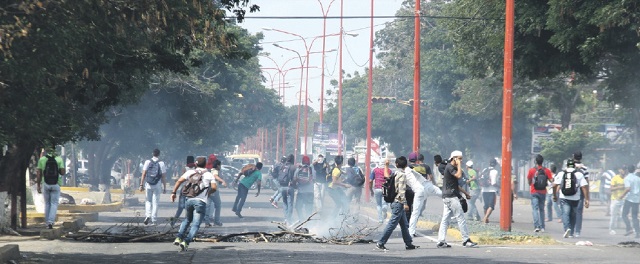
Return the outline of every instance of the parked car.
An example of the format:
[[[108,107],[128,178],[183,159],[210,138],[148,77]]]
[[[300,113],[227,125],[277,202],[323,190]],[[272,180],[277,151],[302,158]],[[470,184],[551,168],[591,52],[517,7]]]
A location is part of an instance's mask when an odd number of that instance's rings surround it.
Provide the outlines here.
[[[220,176],[227,182],[228,188],[232,188],[232,184],[236,177],[240,171],[240,170],[232,166],[228,165],[222,165],[221,168],[221,174]]]

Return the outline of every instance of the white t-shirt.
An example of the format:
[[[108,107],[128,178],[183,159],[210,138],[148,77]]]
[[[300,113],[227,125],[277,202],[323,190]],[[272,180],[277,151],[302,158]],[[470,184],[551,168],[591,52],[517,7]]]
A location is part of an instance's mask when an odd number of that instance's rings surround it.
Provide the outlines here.
[[[584,186],[588,186],[588,183],[584,176],[580,171],[576,170],[573,168],[568,168],[565,170],[569,173],[574,172],[576,178],[578,190],[577,190],[576,194],[569,196],[565,196],[562,192],[562,182],[563,178],[565,175],[565,171],[562,171],[557,174],[554,180],[554,185],[560,185],[560,187],[558,191],[560,200],[561,199],[563,199],[576,201],[580,199],[581,192],[581,188],[580,187]]]
[[[153,160],[159,164],[162,172],[164,174],[167,172],[165,164],[163,161],[158,162],[159,160],[160,159],[156,157],[152,157],[152,161]],[[143,171],[147,171],[151,161],[150,160],[146,160],[143,166]]]
[[[489,174],[490,186],[482,187],[481,186],[481,191],[484,192],[497,192],[497,187],[493,185],[497,184],[498,171],[494,168],[490,167],[492,168],[488,168],[489,172]]]
[[[187,198],[190,199],[199,199],[204,202],[206,203],[208,199],[207,195],[209,191],[210,186],[214,185],[215,187],[216,185],[213,174],[206,169],[204,168],[198,168],[194,170],[188,170],[180,177],[186,181],[188,181],[190,176],[194,174],[198,171],[202,173],[203,177],[201,185],[201,188],[206,188],[205,191],[204,191],[197,196],[192,198]],[[183,183],[183,185],[185,184],[187,183]]]
[[[413,191],[417,195],[424,192],[424,186],[423,182],[426,181],[424,177],[409,167],[407,166],[404,171],[405,173],[406,181],[406,185],[410,187]]]

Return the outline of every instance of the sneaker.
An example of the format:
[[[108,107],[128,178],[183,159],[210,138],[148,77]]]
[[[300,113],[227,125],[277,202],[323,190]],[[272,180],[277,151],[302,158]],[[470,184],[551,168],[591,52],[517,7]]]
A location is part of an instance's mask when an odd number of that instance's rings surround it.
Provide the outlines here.
[[[180,246],[178,245],[184,241],[180,238],[178,237],[174,240],[173,245],[178,246]]]
[[[143,222],[145,224],[143,225],[148,225],[150,221],[150,218],[148,217],[146,217]]]
[[[210,223],[205,223],[205,227],[210,227],[213,225]]]
[[[577,238],[580,237],[580,233],[578,232],[576,232],[574,236],[575,237]]]
[[[241,214],[240,212],[236,212],[236,215],[240,218],[244,218]]]
[[[477,247],[477,243],[472,242],[471,239],[467,239],[464,243],[463,241],[463,246],[469,248],[473,248]]]
[[[179,245],[181,249],[181,251],[187,251],[188,247],[188,245],[185,241],[181,241]]]
[[[155,222],[153,222],[149,225],[151,226],[155,226],[158,224]]]
[[[540,229],[539,228],[535,228],[534,231],[536,233],[540,232]]]
[[[384,245],[376,243],[376,249],[382,250],[384,251],[388,251],[388,250]]]
[[[614,230],[610,230],[609,233],[611,235],[616,235],[616,231]]]
[[[539,232],[542,233],[546,232],[545,231],[544,227],[543,229],[542,227]]]
[[[634,233],[633,231],[627,231],[624,236],[628,236]]]
[[[273,207],[275,207],[277,210],[279,208],[277,202],[276,201],[272,201],[271,203]]]
[[[451,248],[451,245],[450,245],[445,242],[440,242],[437,244],[437,248]]]
[[[405,246],[405,249],[408,250],[413,250],[419,248],[419,246],[416,246],[412,244],[412,245]]]
[[[53,228],[53,224],[48,224],[47,227],[48,229],[52,229]]]
[[[222,226],[224,225],[220,222],[214,222],[214,224],[212,225],[217,226]]]
[[[564,233],[563,238],[568,238],[570,236],[571,230],[572,229],[567,229]]]

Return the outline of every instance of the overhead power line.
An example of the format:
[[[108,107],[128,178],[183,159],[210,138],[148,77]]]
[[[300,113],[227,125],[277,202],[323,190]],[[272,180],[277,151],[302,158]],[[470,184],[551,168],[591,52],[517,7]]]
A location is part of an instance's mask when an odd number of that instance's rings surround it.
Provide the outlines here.
[[[326,17],[320,16],[245,16],[244,19],[276,19],[299,20],[322,19]],[[468,20],[473,20],[496,21],[503,21],[505,18],[495,18],[473,17],[445,16],[430,16],[424,15],[420,18],[443,19]],[[336,16],[327,16],[326,19],[341,19],[339,18],[348,19],[370,19],[372,16],[342,16],[344,17]],[[414,18],[417,16],[411,15],[403,15],[399,16],[373,16],[373,18]]]

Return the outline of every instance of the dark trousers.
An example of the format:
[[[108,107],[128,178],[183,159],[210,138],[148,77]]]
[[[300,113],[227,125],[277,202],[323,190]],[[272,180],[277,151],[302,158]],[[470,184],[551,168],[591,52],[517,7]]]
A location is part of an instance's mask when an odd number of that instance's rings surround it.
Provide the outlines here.
[[[638,217],[638,213],[640,205],[640,203],[634,203],[630,202],[626,200],[625,199],[621,215],[626,227],[626,231],[629,232],[633,229],[631,229],[632,225],[636,233],[636,237],[640,237],[640,226]],[[631,222],[628,218],[629,213],[631,213]]]
[[[242,184],[238,184],[238,192],[232,210],[237,213],[241,213],[242,209],[247,197],[249,189]]]

